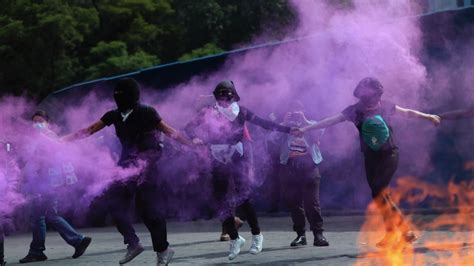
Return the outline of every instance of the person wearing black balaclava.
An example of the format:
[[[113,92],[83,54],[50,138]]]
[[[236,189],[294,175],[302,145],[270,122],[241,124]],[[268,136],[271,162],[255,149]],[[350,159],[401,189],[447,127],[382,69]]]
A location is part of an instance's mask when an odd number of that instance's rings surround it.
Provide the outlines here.
[[[319,122],[301,128],[301,133],[311,130],[325,128],[345,121],[349,121],[353,123],[359,131],[361,150],[364,154],[366,175],[370,188],[372,192],[372,196],[384,219],[386,231],[385,237],[375,245],[381,248],[388,248],[392,247],[398,243],[411,243],[418,239],[416,235],[404,220],[402,213],[391,198],[387,190],[390,182],[398,166],[398,148],[395,143],[391,126],[390,125],[390,117],[395,114],[405,115],[403,116],[425,119],[437,125],[440,123],[440,116],[423,113],[419,111],[403,108],[391,102],[382,99],[383,87],[381,82],[374,78],[368,77],[361,80],[356,87],[353,94],[360,101],[343,110],[340,114],[324,119]]]
[[[282,132],[289,133],[292,128],[261,119],[246,108],[238,103],[240,99],[233,82],[229,80],[224,80],[217,85],[213,92],[216,101],[214,105],[203,108],[198,114],[186,127],[186,133],[192,138],[194,143],[209,145],[212,162],[212,171],[214,198],[223,221],[223,225],[231,240],[228,258],[232,260],[236,258],[246,240],[240,236],[236,227],[234,219],[236,209],[242,212],[251,228],[252,236],[252,243],[250,249],[250,253],[255,255],[262,250],[263,240],[256,213],[250,199],[252,192],[248,179],[248,150],[244,149],[243,141],[246,121],[269,130],[276,130]]]
[[[159,180],[155,177],[159,171],[162,144],[160,140],[160,132],[186,145],[193,145],[190,141],[165,122],[154,108],[140,103],[140,94],[138,82],[131,78],[123,78],[116,83],[114,91],[114,99],[118,108],[105,113],[99,120],[88,127],[65,137],[64,140],[68,141],[87,137],[101,130],[107,126],[114,125],[116,134],[122,144],[122,152],[118,165],[124,168],[137,166],[139,160],[144,161],[146,165],[138,177],[132,177],[126,182],[114,183],[107,193],[109,197],[109,209],[118,230],[124,236],[124,243],[128,245],[126,254],[119,264],[126,264],[145,250],[140,243],[131,222],[129,210],[133,197],[143,220],[151,235],[154,250],[157,254],[157,265],[168,265],[174,254],[174,250],[168,247],[166,221],[157,204],[157,196],[165,194],[160,191]]]

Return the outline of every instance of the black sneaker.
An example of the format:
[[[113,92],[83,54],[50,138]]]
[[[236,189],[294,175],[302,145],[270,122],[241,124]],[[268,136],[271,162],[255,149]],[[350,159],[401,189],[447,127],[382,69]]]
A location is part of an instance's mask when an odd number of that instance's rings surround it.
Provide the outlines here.
[[[48,259],[46,255],[44,254],[39,255],[31,254],[27,254],[25,257],[19,260],[20,263],[29,263],[33,262],[46,261]]]
[[[1,263],[0,261],[0,266],[6,266],[7,262],[6,261],[2,261]]]
[[[329,242],[327,240],[323,235],[322,233],[318,233],[314,235],[314,240],[313,245],[316,246],[329,246]]]
[[[75,251],[73,255],[72,256],[73,259],[76,259],[83,255],[86,250],[90,244],[92,240],[90,237],[84,237],[80,243],[75,247]]]
[[[294,247],[296,246],[300,246],[307,245],[307,241],[305,235],[299,235],[301,236],[297,236],[297,238],[296,238],[291,242],[290,246]]]

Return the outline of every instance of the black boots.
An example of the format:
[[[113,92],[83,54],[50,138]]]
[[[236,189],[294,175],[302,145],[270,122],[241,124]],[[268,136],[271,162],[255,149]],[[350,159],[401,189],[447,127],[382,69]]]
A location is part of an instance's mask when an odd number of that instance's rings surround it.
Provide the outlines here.
[[[329,246],[329,242],[327,240],[323,235],[322,232],[318,232],[320,233],[314,233],[314,240],[313,245],[316,246]]]
[[[314,240],[313,245],[316,246],[329,246],[329,243],[325,237],[323,236],[322,232],[314,232]],[[299,246],[307,245],[307,240],[305,234],[301,234],[301,233],[291,242],[290,246],[294,247]]]
[[[299,246],[307,245],[307,241],[305,235],[298,235],[297,238],[296,238],[291,242],[290,246],[294,247]]]

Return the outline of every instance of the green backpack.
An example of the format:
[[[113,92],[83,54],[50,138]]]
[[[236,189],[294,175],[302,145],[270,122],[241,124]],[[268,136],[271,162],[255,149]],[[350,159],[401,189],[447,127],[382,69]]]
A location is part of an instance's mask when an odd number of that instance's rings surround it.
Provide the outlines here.
[[[363,121],[361,129],[361,133],[364,143],[368,145],[371,149],[376,151],[380,149],[387,141],[390,137],[390,130],[387,124],[383,118],[379,115],[373,115],[375,116],[368,117]]]

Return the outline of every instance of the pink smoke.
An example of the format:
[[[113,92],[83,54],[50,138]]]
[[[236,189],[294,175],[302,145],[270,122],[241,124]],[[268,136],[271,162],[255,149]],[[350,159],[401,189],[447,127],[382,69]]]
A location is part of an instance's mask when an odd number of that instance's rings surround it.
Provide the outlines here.
[[[142,88],[142,102],[154,106],[169,124],[181,130],[194,116],[202,103],[200,96],[210,94],[217,83],[225,78],[233,80],[242,99],[241,103],[265,119],[272,112],[279,114],[285,113],[293,99],[302,101],[306,109],[306,116],[310,119],[318,120],[341,111],[356,100],[351,93],[359,80],[367,76],[377,77],[384,85],[385,91],[384,97],[404,107],[426,110],[438,105],[447,94],[442,92],[450,85],[445,77],[450,75],[448,67],[440,66],[434,78],[428,80],[426,67],[421,63],[422,34],[418,18],[402,18],[411,15],[419,9],[406,1],[393,1],[388,5],[382,1],[354,1],[354,8],[336,9],[323,1],[293,0],[293,5],[298,14],[298,24],[296,30],[285,39],[300,39],[267,49],[255,49],[244,54],[231,57],[221,69],[213,73],[194,77],[188,82],[160,92],[153,88]],[[116,166],[120,148],[114,136],[114,128],[110,127],[87,139],[73,143],[55,143],[44,153],[53,154],[73,163],[80,180],[81,199],[87,202],[104,191],[111,183],[136,173],[137,169],[126,172]],[[402,156],[400,171],[412,175],[420,175],[431,171],[429,152],[436,131],[429,123],[395,118],[393,125]],[[31,136],[30,114],[34,108],[24,100],[7,98],[2,100],[0,123],[5,126],[0,129],[0,135],[27,146],[32,143],[37,143],[38,139]],[[55,129],[63,134],[83,128],[96,121],[108,110],[115,108],[112,97],[101,99],[93,94],[62,111],[62,123]],[[170,189],[178,190],[188,188],[208,193],[210,184],[199,179],[196,169],[199,165],[196,159],[185,156],[176,143],[167,141],[168,146],[178,150],[175,156],[168,156],[165,169],[159,176],[177,184]],[[335,168],[342,159],[352,158],[359,147],[356,128],[348,122],[327,130],[322,142],[323,156],[334,159],[326,162],[329,169]],[[263,149],[255,148],[255,157],[267,159],[268,155]],[[472,75],[464,74],[462,85],[472,84]],[[254,40],[256,44],[269,40],[259,36]],[[467,46],[468,58],[473,58],[472,46]],[[427,97],[427,88],[431,89],[431,94],[441,94],[436,97]],[[472,91],[466,91],[462,93],[472,99]],[[252,133],[257,137],[261,132],[255,129]],[[341,176],[342,180],[354,178],[353,176]],[[76,201],[73,197],[63,201]],[[356,158],[361,165],[362,159]]]

